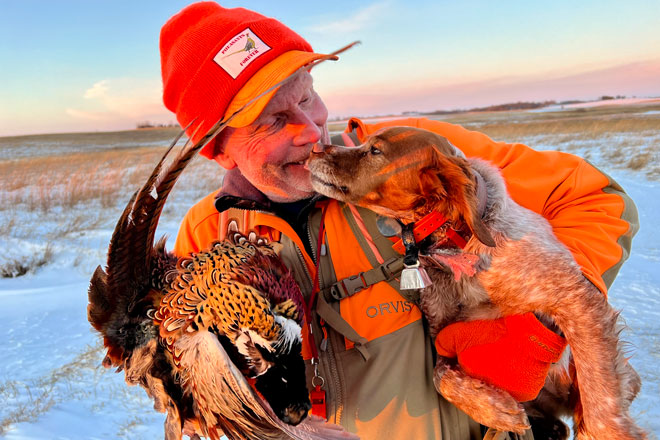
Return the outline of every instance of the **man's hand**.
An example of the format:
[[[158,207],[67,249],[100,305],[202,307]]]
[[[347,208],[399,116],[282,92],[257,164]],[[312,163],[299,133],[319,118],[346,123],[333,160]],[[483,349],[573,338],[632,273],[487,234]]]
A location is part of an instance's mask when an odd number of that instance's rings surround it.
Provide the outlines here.
[[[545,327],[531,312],[521,315],[515,315],[493,320],[481,320],[451,324],[441,330],[436,338],[435,345],[439,355],[448,358],[457,358],[459,364],[467,374],[507,391],[517,400],[521,402],[532,400],[536,397],[543,386],[551,364],[558,361],[566,345],[566,340]]]

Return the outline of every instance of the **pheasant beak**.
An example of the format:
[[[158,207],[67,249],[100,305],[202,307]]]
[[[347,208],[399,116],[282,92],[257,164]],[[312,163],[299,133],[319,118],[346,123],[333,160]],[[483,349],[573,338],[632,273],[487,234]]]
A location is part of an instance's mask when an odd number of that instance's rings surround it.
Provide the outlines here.
[[[298,404],[292,405],[288,407],[284,410],[284,414],[281,418],[283,422],[294,426],[298,424],[303,421],[306,417],[308,413],[311,408],[311,403],[307,402]]]

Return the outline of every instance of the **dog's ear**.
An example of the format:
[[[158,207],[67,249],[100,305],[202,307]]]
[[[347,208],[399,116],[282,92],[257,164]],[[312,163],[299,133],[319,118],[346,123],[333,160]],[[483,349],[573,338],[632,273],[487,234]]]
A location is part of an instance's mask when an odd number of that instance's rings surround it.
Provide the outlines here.
[[[439,211],[444,213],[450,220],[455,221],[462,219],[467,225],[470,230],[482,244],[492,247],[496,246],[495,241],[483,222],[478,211],[478,200],[475,181],[469,164],[466,159],[456,156],[448,156],[435,152],[434,157],[432,171],[436,173],[437,181],[433,181],[429,176],[421,176],[421,181],[437,186],[433,189],[427,189],[424,193],[437,195],[440,200],[432,200]]]
[[[466,206],[465,211],[461,214],[468,227],[474,236],[483,244],[490,247],[496,247],[495,242],[491,234],[486,227],[482,219],[481,214],[478,209],[479,203],[476,180],[466,159],[455,158],[467,179],[468,183],[464,187],[464,195],[466,202]]]
[[[473,216],[470,222],[466,219],[468,226],[472,232],[477,238],[480,242],[487,246],[491,247],[495,247],[496,245],[495,241],[483,222],[480,217],[475,204],[475,208],[472,212]]]
[[[418,179],[420,187],[412,204],[412,208],[415,212],[416,216],[422,216],[427,213],[448,197],[445,186],[442,181],[438,168],[435,163],[420,169]]]

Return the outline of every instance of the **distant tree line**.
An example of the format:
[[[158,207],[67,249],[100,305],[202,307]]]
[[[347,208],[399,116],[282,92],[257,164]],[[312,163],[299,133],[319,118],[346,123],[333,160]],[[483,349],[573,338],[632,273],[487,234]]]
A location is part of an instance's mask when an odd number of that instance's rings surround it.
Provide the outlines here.
[[[590,101],[578,100],[556,101],[552,100],[537,102],[520,102],[500,104],[484,107],[477,107],[468,109],[448,110],[439,110],[427,112],[418,112],[410,111],[401,113],[407,115],[415,114],[420,115],[428,115],[451,114],[467,112],[480,112],[499,111],[522,110],[527,110],[541,108],[553,105],[567,105],[579,103],[590,102]],[[599,100],[604,100],[623,99],[627,96],[621,95],[612,96],[608,95],[604,95],[596,99]]]
[[[162,128],[179,127],[179,124],[170,122],[171,123],[164,124],[166,123],[153,123],[149,121],[148,121],[137,122],[136,127],[137,129],[158,128]]]
[[[562,101],[548,100],[540,102],[518,102],[501,104],[484,107],[476,107],[468,109],[442,110],[428,111],[424,112],[420,111],[405,111],[400,114],[403,115],[412,116],[417,115],[446,115],[469,112],[509,111],[512,110],[528,110],[541,108],[553,105],[559,105],[561,106],[589,102],[588,100],[570,100]],[[608,95],[603,95],[595,99],[599,101],[619,99],[624,99],[628,97],[624,95],[618,95],[614,96]],[[329,123],[348,119],[347,117],[341,116],[336,116],[329,119]],[[371,117],[381,117],[385,115],[378,115],[366,116],[362,115],[361,117],[367,119]]]

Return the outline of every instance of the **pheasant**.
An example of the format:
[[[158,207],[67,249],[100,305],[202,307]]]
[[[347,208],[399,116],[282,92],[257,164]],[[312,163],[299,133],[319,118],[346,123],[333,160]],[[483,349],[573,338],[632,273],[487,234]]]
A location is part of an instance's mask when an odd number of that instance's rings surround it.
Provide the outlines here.
[[[293,278],[272,248],[260,241],[254,242],[237,233],[201,252],[179,259],[165,250],[165,237],[154,244],[155,230],[166,199],[178,177],[192,157],[229,122],[231,118],[218,124],[192,147],[187,143],[172,162],[166,166],[166,158],[183,133],[175,139],[144,185],[131,199],[116,225],[109,247],[106,269],[98,267],[92,277],[89,290],[88,320],[102,336],[107,352],[102,365],[124,371],[127,384],[140,384],[154,400],[154,409],[166,413],[165,440],[181,439],[184,434],[197,439],[199,434],[214,440],[224,434],[230,439],[323,439],[358,438],[316,416],[305,417],[311,406],[306,385],[304,362],[301,353],[301,325],[304,318],[304,299]]]
[[[225,397],[209,384],[207,378],[213,377],[214,367],[204,356],[212,357],[218,343],[223,346],[242,373],[256,378],[255,386],[269,403],[279,418],[289,424],[297,424],[304,418],[311,407],[306,386],[300,379],[305,377],[305,367],[300,355],[303,308],[302,295],[291,275],[270,247],[251,243],[238,232],[227,241],[214,243],[208,250],[178,261],[177,270],[166,273],[168,288],[154,314],[154,323],[159,329],[159,336],[170,355],[183,384],[190,384],[190,391],[197,402],[206,402],[197,408],[207,423],[216,424],[219,408],[212,406]]]

